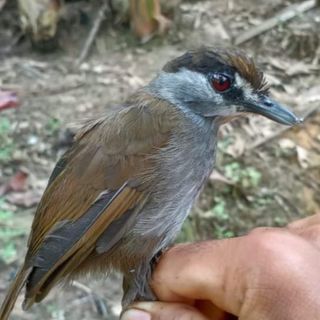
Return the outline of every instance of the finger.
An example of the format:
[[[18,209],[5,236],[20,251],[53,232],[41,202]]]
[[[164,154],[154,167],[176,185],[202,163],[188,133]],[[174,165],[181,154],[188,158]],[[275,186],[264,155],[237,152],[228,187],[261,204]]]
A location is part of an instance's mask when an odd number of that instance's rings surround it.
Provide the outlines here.
[[[294,221],[287,225],[287,230],[290,232],[300,236],[314,245],[320,250],[320,213],[314,215],[301,219]],[[277,230],[281,230],[281,232],[285,232],[286,230],[282,228],[263,227],[259,227],[254,229],[249,233],[251,234],[274,231]]]
[[[319,249],[320,249],[320,214],[317,214],[303,219],[301,219],[293,222],[288,225],[288,229],[292,232],[300,236],[309,241]]]
[[[318,225],[312,225],[308,227],[300,229],[293,230],[291,231],[302,237],[306,240],[310,242],[312,244],[318,249],[320,249],[320,224]]]
[[[320,254],[315,248],[302,238],[285,231],[274,229],[267,232],[255,233],[244,237],[215,241],[210,241],[193,244],[178,245],[167,251],[161,259],[153,275],[152,287],[158,298],[163,301],[190,302],[198,299],[210,301],[220,309],[248,320],[249,318],[245,316],[263,309],[263,313],[268,313],[271,309],[273,314],[277,312],[282,315],[284,319],[297,319],[295,313],[297,314],[302,303],[309,305],[308,300],[314,300],[314,290],[320,290],[320,279],[317,266],[320,262]],[[274,319],[271,315],[263,319]]]
[[[320,221],[319,217],[312,216],[307,218],[303,219],[290,223],[287,227],[287,229],[281,228],[263,227],[259,227],[254,229],[249,233],[252,234],[266,232],[266,233],[278,230],[281,232],[290,232],[303,238],[308,241],[318,249],[320,249]]]
[[[320,225],[320,213],[314,215],[301,219],[300,219],[290,223],[287,227],[291,230],[297,231],[303,229],[313,226],[318,225]]]
[[[184,320],[225,320],[222,318],[209,318],[204,315],[198,310],[190,305],[178,303],[151,302],[150,302],[141,302],[133,305],[131,309],[128,310],[122,315],[121,320],[177,320],[175,319]]]
[[[192,303],[196,300],[208,300],[221,309],[234,314],[238,314],[241,308],[241,298],[244,293],[242,289],[246,287],[245,280],[238,272],[239,268],[246,268],[246,261],[253,260],[247,254],[243,254],[244,242],[246,238],[244,238],[220,240],[221,241],[210,241],[191,244],[184,244],[178,245],[168,250],[160,260],[158,265],[155,270],[151,284],[158,298],[162,301],[171,301],[188,303]]]

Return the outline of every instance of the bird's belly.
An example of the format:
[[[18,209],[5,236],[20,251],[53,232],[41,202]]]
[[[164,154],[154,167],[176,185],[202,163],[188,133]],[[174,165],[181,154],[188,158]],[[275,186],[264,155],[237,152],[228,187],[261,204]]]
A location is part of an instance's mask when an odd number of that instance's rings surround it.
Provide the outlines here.
[[[201,172],[197,169],[186,170],[177,180],[173,175],[168,179],[168,185],[164,187],[163,183],[158,186],[151,195],[149,200],[138,215],[136,224],[126,238],[131,253],[135,252],[140,256],[153,256],[166,247],[171,244],[181,229],[183,223],[189,213],[207,178],[211,170],[211,166]]]
[[[135,224],[131,230],[125,235],[124,240],[126,251],[143,258],[152,257],[160,251],[172,243],[179,232],[196,199],[210,174],[214,166],[216,141],[214,133],[216,129],[209,124],[208,133],[205,135],[197,134],[198,127],[194,127],[194,130],[190,130],[191,134],[187,136],[176,136],[170,145],[159,154],[156,160],[157,173],[152,175],[151,179],[146,179],[153,182],[148,190],[151,190],[148,201],[137,215],[137,219]]]

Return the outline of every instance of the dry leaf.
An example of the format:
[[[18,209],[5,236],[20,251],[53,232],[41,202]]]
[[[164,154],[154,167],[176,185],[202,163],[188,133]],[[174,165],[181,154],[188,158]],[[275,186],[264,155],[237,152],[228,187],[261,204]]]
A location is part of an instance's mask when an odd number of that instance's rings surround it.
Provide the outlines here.
[[[221,173],[215,169],[214,169],[211,174],[209,178],[210,181],[213,182],[221,182],[225,184],[231,185],[235,185],[235,183],[231,180],[229,179]]]
[[[296,144],[293,140],[285,138],[281,139],[280,139],[278,143],[281,148],[284,149],[293,149],[296,145]]]
[[[312,87],[303,93],[298,99],[299,99],[299,103],[303,103],[304,104],[307,102],[315,102],[320,101],[320,85]],[[319,108],[320,110],[320,107]]]
[[[18,0],[18,6],[20,14],[20,18],[23,30],[30,35],[34,43],[39,43],[43,41],[47,41],[54,38],[56,34],[62,6],[62,0]]]
[[[6,196],[6,199],[9,203],[14,204],[21,207],[28,208],[32,207],[38,204],[41,198],[41,194],[40,193],[33,190],[32,190],[22,193],[12,193]]]
[[[15,108],[19,105],[19,103],[18,98],[16,93],[11,91],[2,91],[0,88],[0,112],[6,109]]]
[[[313,213],[318,211],[319,209],[320,211],[320,204],[316,201],[317,197],[316,198],[317,192],[317,191],[313,189],[306,186],[304,186],[303,189],[303,191],[301,195],[303,198],[303,200],[306,205],[306,212],[308,212]]]
[[[235,141],[226,148],[225,153],[233,157],[233,158],[237,158],[241,156],[244,152],[246,147],[246,143],[243,137],[239,135],[236,135],[235,137]]]
[[[130,0],[131,26],[136,36],[144,43],[151,39],[156,33],[163,34],[169,29],[170,25],[170,20],[169,20],[161,14],[161,9],[160,0]]]
[[[305,169],[308,168],[309,164],[308,163],[308,151],[305,149],[299,146],[296,147],[298,160],[301,167]]]
[[[272,86],[278,86],[282,85],[282,80],[275,76],[276,75],[266,73],[265,76],[267,83]]]
[[[301,62],[296,62],[293,64],[289,62],[286,62],[287,64],[286,74],[290,76],[298,75],[303,74],[309,75],[311,73],[319,70],[320,69],[311,64],[307,64],[300,61]]]
[[[10,178],[9,181],[4,184],[0,186],[0,196],[13,191],[17,192],[18,191],[22,191],[26,189],[27,184],[27,180],[29,176],[28,170],[24,169],[19,169],[15,174],[15,175]]]
[[[293,131],[288,134],[288,137],[295,141],[296,144],[307,150],[312,151],[312,149],[316,148],[317,142],[317,137],[320,133],[320,129],[319,125],[316,120],[314,123],[313,122],[309,122],[305,124],[305,127],[300,130],[296,131]],[[315,120],[318,119],[314,117],[313,119]]]
[[[284,71],[287,75],[291,76],[303,74],[309,75],[310,73],[315,72],[319,70],[319,68],[312,64],[307,64],[301,61],[295,61],[297,62],[293,63],[290,61],[281,60],[270,56],[269,60],[270,64],[277,69]]]
[[[297,152],[298,160],[301,167],[305,169],[308,168],[315,168],[320,167],[320,155],[313,152],[309,151],[299,146],[296,147]]]
[[[6,0],[0,0],[0,10],[2,10],[2,9],[6,3]]]

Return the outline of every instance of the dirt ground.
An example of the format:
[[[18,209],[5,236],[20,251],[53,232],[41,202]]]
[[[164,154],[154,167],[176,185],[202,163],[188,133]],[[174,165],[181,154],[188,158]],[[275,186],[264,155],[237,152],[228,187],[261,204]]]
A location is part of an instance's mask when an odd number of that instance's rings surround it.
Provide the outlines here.
[[[0,196],[0,301],[23,258],[32,217],[53,166],[63,151],[71,124],[111,107],[149,81],[167,60],[191,48],[202,45],[230,46],[244,30],[255,27],[284,8],[300,1],[211,0],[207,1],[177,1],[174,9],[168,13],[174,23],[168,35],[156,38],[142,46],[136,41],[125,24],[114,24],[112,18],[108,16],[97,38],[89,58],[79,66],[74,66],[99,3],[83,1],[67,3],[60,30],[60,49],[47,55],[35,52],[25,38],[8,50],[19,33],[15,1],[6,6],[0,13],[0,87],[19,92],[21,107],[0,113],[0,189],[19,173],[24,177],[17,188]],[[320,7],[297,16],[288,23],[280,23],[272,29],[240,46],[254,57],[267,75],[273,97],[290,106],[300,116],[307,115],[306,121],[299,127],[287,128],[260,117],[242,118],[221,129],[217,167],[178,238],[179,241],[193,241],[208,238],[221,238],[240,235],[257,226],[282,226],[294,219],[320,211],[320,54]],[[53,290],[45,301],[24,313],[20,307],[23,296],[19,297],[12,319],[113,319],[119,314],[121,293],[119,275],[113,275],[106,279],[81,279],[79,283]],[[83,24],[83,15],[89,22]]]

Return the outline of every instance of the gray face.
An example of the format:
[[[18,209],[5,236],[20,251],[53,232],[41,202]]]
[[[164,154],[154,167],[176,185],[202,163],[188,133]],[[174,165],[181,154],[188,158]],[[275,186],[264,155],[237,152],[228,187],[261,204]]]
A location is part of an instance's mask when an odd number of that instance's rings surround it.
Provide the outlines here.
[[[288,125],[293,125],[302,121],[288,110],[269,98],[266,94],[255,90],[249,82],[233,69],[229,69],[216,72],[203,73],[182,67],[176,72],[171,72],[161,71],[159,75],[151,82],[148,88],[155,95],[173,104],[182,109],[187,109],[204,117],[228,117],[238,115],[243,112],[249,112],[261,114],[275,121]]]

